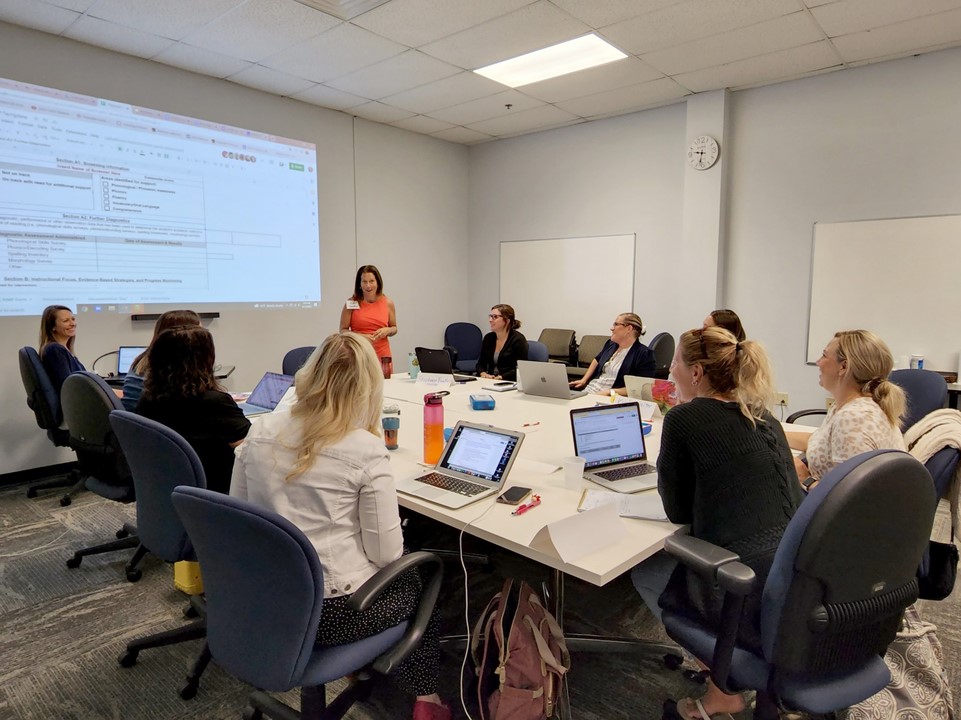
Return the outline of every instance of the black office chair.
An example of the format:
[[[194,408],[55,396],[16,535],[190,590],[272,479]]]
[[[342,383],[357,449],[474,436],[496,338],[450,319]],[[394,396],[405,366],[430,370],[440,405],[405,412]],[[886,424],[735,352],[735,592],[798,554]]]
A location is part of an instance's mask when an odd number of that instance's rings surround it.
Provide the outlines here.
[[[184,524],[203,568],[206,592],[208,644],[213,657],[224,670],[259,689],[252,694],[244,718],[302,718],[306,720],[335,720],[342,717],[354,702],[368,693],[368,669],[387,674],[397,667],[421,641],[441,588],[442,564],[429,553],[411,553],[386,566],[353,593],[348,605],[359,610],[369,607],[386,587],[411,568],[420,567],[425,576],[420,602],[413,616],[407,621],[367,639],[340,646],[317,646],[315,642],[324,600],[323,570],[313,545],[300,530],[282,516],[244,501],[199,488],[178,487],[173,494],[173,503]],[[282,692],[301,686],[301,710],[299,714],[264,691]],[[355,679],[329,706],[326,701],[325,684],[353,673]]]
[[[287,352],[284,357],[282,363],[282,372],[286,375],[293,375],[304,365],[306,361],[315,349],[315,346],[301,346],[293,349]]]
[[[136,566],[148,551],[168,563],[196,559],[195,553],[182,523],[171,501],[171,494],[176,486],[207,487],[203,467],[196,453],[182,436],[162,424],[127,411],[115,411],[110,414],[109,421],[122,447],[132,473],[137,499],[137,528],[140,545],[127,568],[127,577],[132,583],[140,579],[141,572]],[[206,637],[206,622],[202,617],[181,627],[131,640],[118,660],[122,667],[129,668],[135,665],[140,651]],[[209,651],[205,648],[187,677],[187,682],[180,692],[182,699],[192,699],[196,694],[201,676],[210,659]],[[188,615],[205,615],[202,601],[194,600]]]
[[[667,538],[665,550],[726,593],[719,628],[665,608],[663,619],[668,635],[711,667],[711,676],[717,686],[730,692],[757,689],[755,718],[766,720],[778,718],[778,705],[811,713],[830,713],[866,699],[884,687],[891,678],[882,656],[898,630],[904,609],[919,597],[915,573],[931,532],[935,511],[934,492],[927,470],[907,453],[884,449],[857,456],[831,469],[802,503],[781,540],[762,593],[760,625],[762,646],[760,651],[736,643],[744,596],[756,592],[756,576],[734,553],[687,535]]]
[[[541,332],[537,340],[547,346],[550,360],[572,366],[577,364],[577,347],[574,329],[544,328]]]
[[[38,426],[45,431],[51,442],[58,447],[69,447],[69,434],[66,428],[61,427],[63,416],[59,397],[44,368],[37,351],[33,347],[25,346],[18,351],[18,355],[21,378],[27,397],[27,405],[33,411]],[[73,496],[85,489],[84,478],[78,467],[64,476],[32,485],[27,489],[27,498],[33,498],[37,496],[38,491],[66,487],[70,488],[60,501],[61,506],[69,506]]]
[[[444,346],[452,348],[456,351],[453,367],[456,371],[471,373],[475,372],[480,355],[483,337],[481,329],[472,323],[462,322],[455,322],[446,327],[444,337]]]
[[[70,375],[64,382],[61,392],[61,401],[65,420],[69,429],[69,445],[76,451],[87,489],[105,498],[123,503],[133,502],[135,498],[134,485],[127,462],[109,422],[111,411],[124,409],[119,399],[99,376],[91,372],[84,371]],[[66,562],[69,568],[79,568],[83,557],[137,547],[136,526],[126,523],[116,534],[117,540],[78,550]]]
[[[655,365],[654,378],[659,379],[666,379],[669,377],[670,369],[675,351],[675,340],[671,334],[666,332],[661,332],[654,336],[648,346],[655,356]]]

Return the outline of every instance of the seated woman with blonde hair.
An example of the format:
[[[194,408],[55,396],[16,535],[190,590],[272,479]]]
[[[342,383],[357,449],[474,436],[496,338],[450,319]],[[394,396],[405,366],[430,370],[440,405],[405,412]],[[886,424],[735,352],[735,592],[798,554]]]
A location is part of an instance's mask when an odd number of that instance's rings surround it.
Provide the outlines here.
[[[394,480],[380,428],[384,376],[371,342],[357,333],[345,332],[327,337],[295,375],[296,401],[260,418],[238,452],[231,484],[231,494],[279,513],[301,529],[314,546],[324,571],[325,596],[316,643],[335,646],[366,638],[403,622],[415,611],[422,583],[416,570],[401,576],[369,609],[357,612],[346,607],[351,594],[378,571],[402,555],[403,541]],[[399,684],[416,697],[413,720],[448,720],[452,716],[437,694],[440,655],[439,614],[436,608],[423,641],[398,668]]]
[[[881,338],[867,330],[838,331],[824,349],[816,364],[819,369],[819,384],[833,396],[834,402],[820,427],[812,433],[790,432],[788,438],[791,447],[804,452],[795,462],[798,476],[805,489],[811,489],[830,469],[856,455],[876,449],[906,449],[900,427],[900,419],[905,410],[905,396],[903,390],[888,379],[894,363],[891,351]]]

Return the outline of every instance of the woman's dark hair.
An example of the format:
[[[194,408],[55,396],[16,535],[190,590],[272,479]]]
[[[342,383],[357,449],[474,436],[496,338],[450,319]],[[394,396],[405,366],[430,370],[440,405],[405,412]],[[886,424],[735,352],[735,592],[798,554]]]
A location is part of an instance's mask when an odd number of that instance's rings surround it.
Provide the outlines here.
[[[514,309],[510,305],[504,304],[497,304],[490,309],[498,311],[507,322],[508,328],[508,333],[521,327],[521,321],[517,320]]]
[[[44,347],[49,344],[57,342],[53,334],[57,320],[57,314],[61,311],[66,311],[73,314],[73,311],[68,307],[61,305],[50,305],[44,309],[41,319],[38,352],[42,355]],[[75,337],[70,337],[67,341],[66,347],[72,354],[75,340]]]
[[[716,326],[724,328],[733,334],[738,342],[746,340],[746,334],[740,319],[734,311],[729,309],[717,309],[709,313]]]
[[[361,286],[362,275],[366,273],[370,273],[374,275],[377,283],[377,296],[382,295],[384,286],[381,274],[375,266],[371,265],[365,265],[358,268],[355,278],[354,293],[353,299],[358,301],[363,299],[363,292]]]
[[[148,367],[144,382],[144,395],[152,399],[191,397],[199,396],[209,390],[221,389],[214,376],[215,350],[212,336],[208,330],[199,326],[178,326],[162,332],[153,342],[148,351]]]
[[[199,315],[191,310],[171,310],[163,313],[157,320],[150,343],[151,347],[160,334],[169,329],[180,326],[198,326],[202,323]],[[149,364],[148,361],[149,345],[146,351],[137,356],[131,364],[131,368],[136,375],[145,376]]]

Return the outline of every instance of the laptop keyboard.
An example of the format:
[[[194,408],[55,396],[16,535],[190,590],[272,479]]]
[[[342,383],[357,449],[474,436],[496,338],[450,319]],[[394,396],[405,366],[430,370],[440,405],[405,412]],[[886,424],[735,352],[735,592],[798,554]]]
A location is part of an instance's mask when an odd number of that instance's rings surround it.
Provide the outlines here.
[[[469,497],[476,495],[488,489],[487,487],[478,485],[457,479],[435,472],[415,478],[417,480],[433,486],[451,491]]]
[[[656,466],[648,464],[640,464],[598,472],[593,473],[606,480],[616,481],[640,476],[657,472]]]

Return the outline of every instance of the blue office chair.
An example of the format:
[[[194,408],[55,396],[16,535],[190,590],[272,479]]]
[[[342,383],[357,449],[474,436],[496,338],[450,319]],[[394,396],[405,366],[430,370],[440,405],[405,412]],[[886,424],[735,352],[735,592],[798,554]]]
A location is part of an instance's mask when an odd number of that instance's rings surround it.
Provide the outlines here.
[[[538,362],[549,362],[549,354],[547,346],[543,343],[538,341],[528,341],[528,360]]]
[[[293,349],[287,352],[284,357],[282,363],[282,373],[286,375],[293,375],[304,365],[306,361],[315,349],[315,346],[301,346]]]
[[[173,503],[184,524],[203,568],[207,603],[207,627],[209,648],[220,667],[261,690],[252,694],[245,718],[275,717],[332,720],[343,717],[353,702],[369,691],[364,672],[327,707],[324,684],[366,668],[389,674],[420,643],[440,590],[442,568],[440,560],[427,552],[409,553],[381,570],[351,596],[350,605],[358,610],[368,608],[391,582],[412,568],[420,566],[426,573],[420,602],[413,618],[379,634],[348,645],[320,647],[314,645],[323,604],[323,573],[315,549],[301,531],[283,517],[244,501],[199,488],[178,487],[173,494]],[[265,691],[283,692],[301,685],[301,714],[267,695]]]
[[[480,357],[483,337],[481,329],[472,323],[462,322],[455,322],[446,327],[444,337],[444,346],[456,349],[456,361],[453,368],[457,371],[473,373],[476,369],[477,363]]]
[[[927,470],[907,453],[884,449],[857,456],[832,469],[801,504],[781,540],[763,590],[760,621],[762,652],[736,644],[744,597],[757,591],[755,573],[730,552],[699,539],[684,536],[667,538],[665,550],[726,593],[719,628],[665,608],[663,619],[668,635],[711,667],[712,680],[728,692],[757,689],[755,717],[764,720],[778,718],[778,705],[811,713],[829,713],[866,699],[884,687],[891,678],[882,656],[898,630],[903,610],[919,597],[915,572],[931,531],[935,511],[934,492]]]
[[[38,426],[45,431],[51,442],[58,447],[69,447],[69,432],[64,428],[60,427],[63,421],[60,399],[44,368],[38,353],[33,347],[25,346],[18,351],[18,356],[21,378],[27,396],[26,403],[33,412]],[[84,479],[79,469],[73,469],[65,476],[35,484],[28,488],[27,497],[34,498],[40,490],[68,487],[70,488],[60,501],[61,506],[69,506],[73,496],[85,489]]]
[[[119,399],[101,377],[92,372],[84,371],[67,376],[61,390],[61,403],[65,420],[69,430],[69,445],[77,454],[81,471],[85,476],[85,485],[87,489],[105,498],[123,503],[134,502],[135,492],[129,466],[109,422],[111,411],[123,409]],[[116,534],[117,540],[78,550],[65,562],[70,569],[80,567],[83,557],[137,547],[139,543],[135,526],[126,523]]]
[[[141,571],[137,566],[148,551],[168,563],[197,559],[186,531],[171,501],[171,494],[176,486],[207,487],[203,467],[196,453],[182,436],[162,424],[133,413],[118,410],[110,414],[109,421],[120,443],[132,472],[137,498],[137,527],[140,544],[126,569],[127,579],[133,583],[140,579]],[[180,627],[130,641],[118,661],[123,668],[135,666],[140,651],[206,637],[206,621],[201,618]],[[181,698],[190,699],[196,695],[200,678],[210,659],[210,653],[205,647],[180,692]],[[206,614],[202,602],[194,596],[187,617]]]
[[[658,379],[667,379],[669,376],[671,363],[672,363],[675,350],[675,340],[671,334],[666,332],[661,332],[654,336],[648,346],[655,356],[655,366],[654,377]]]

